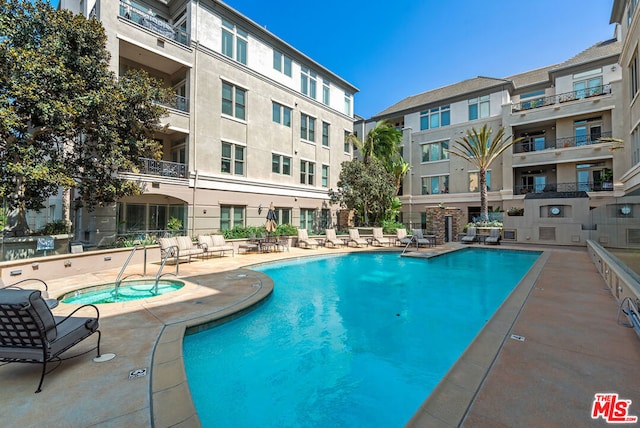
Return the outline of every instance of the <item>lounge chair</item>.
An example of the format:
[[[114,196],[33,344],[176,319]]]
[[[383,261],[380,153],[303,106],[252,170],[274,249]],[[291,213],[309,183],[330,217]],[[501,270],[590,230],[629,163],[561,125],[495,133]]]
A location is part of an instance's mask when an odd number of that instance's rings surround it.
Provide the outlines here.
[[[319,245],[319,241],[313,238],[308,238],[308,233],[306,229],[298,229],[298,246],[302,248],[311,248],[316,247],[316,249]]]
[[[461,238],[461,242],[466,244],[470,243],[474,243],[477,239],[476,234],[476,228],[474,227],[468,227],[466,234],[466,235]]]
[[[383,236],[383,228],[373,228],[373,243],[377,243],[380,246],[388,245],[389,247],[391,244],[391,239],[388,238]]]
[[[99,311],[95,305],[83,305],[65,317],[53,315],[39,290],[6,288],[0,290],[0,361],[5,363],[14,362],[42,364],[42,372],[36,393],[40,393],[48,362],[55,361],[61,361],[60,355],[94,333],[98,332],[97,357],[100,357],[100,350]],[[77,317],[73,315],[80,310],[90,307],[96,311],[95,317]]]
[[[406,245],[410,243],[412,239],[410,235],[409,237],[405,228],[398,228],[400,229],[396,229],[396,245],[406,246]]]
[[[235,253],[233,245],[227,243],[222,235],[198,235],[198,246],[203,250],[205,254],[209,255],[213,253],[218,253],[223,257],[225,252],[231,252],[232,257]]]
[[[331,229],[325,229],[326,239],[325,246],[331,245],[329,246],[333,247],[344,246],[344,241],[336,236],[336,232],[333,228]]]
[[[348,243],[351,244],[352,242],[358,247],[363,246],[361,245],[368,246],[368,241],[365,239],[360,237],[358,229],[349,229],[349,239]]]
[[[204,254],[204,250],[193,243],[192,239],[188,236],[176,236],[178,237],[164,238],[159,238],[158,241],[161,251],[161,257],[163,260],[169,251],[171,257],[175,256],[178,259],[183,258],[187,258],[190,263],[192,258],[190,257]]]
[[[412,229],[412,240],[416,245],[416,247],[424,246],[429,247],[433,244],[432,243],[429,239],[425,238],[423,234],[421,229]]]
[[[501,237],[500,233],[500,229],[495,228],[491,228],[490,231],[489,235],[485,238],[485,244],[499,245]]]
[[[12,288],[17,289],[23,289],[26,284],[30,283],[29,289],[38,288],[43,288],[45,289],[40,291],[42,295],[49,308],[52,309],[58,306],[59,301],[54,298],[49,298],[48,291],[48,286],[46,282],[40,279],[34,278],[28,278],[17,282],[10,285],[5,285],[0,278],[0,289]],[[34,282],[37,284],[33,284]]]

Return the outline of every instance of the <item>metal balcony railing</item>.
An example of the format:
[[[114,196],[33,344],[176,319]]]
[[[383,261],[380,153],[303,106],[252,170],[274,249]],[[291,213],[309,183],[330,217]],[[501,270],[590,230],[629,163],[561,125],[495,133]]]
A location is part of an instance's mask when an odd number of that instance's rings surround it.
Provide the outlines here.
[[[166,177],[181,178],[186,178],[186,164],[160,160],[156,160],[147,158],[140,158],[142,165],[141,170],[141,174],[153,175]]]
[[[187,97],[176,95],[173,101],[173,102],[166,103],[162,103],[164,106],[188,113],[189,111],[189,100]]]
[[[613,190],[613,181],[590,181],[588,182],[551,183],[543,185],[518,185],[514,187],[514,194],[540,193],[551,192],[575,192],[584,191],[588,192],[609,191]]]
[[[512,113],[563,103],[603,95],[611,94],[611,85],[609,84],[568,92],[546,97],[538,97],[512,104]]]
[[[183,45],[188,46],[190,41],[190,34],[178,27],[174,26],[163,20],[138,8],[138,7],[131,4],[125,1],[120,1],[119,15],[124,18],[144,27],[171,40],[173,40]]]
[[[554,149],[583,146],[595,144],[599,144],[601,138],[608,138],[612,137],[612,132],[610,131],[592,135],[573,137],[565,137],[554,140],[549,140],[545,139],[544,144],[540,141],[535,142],[535,138],[529,138],[519,142],[514,145],[514,153],[523,153]]]

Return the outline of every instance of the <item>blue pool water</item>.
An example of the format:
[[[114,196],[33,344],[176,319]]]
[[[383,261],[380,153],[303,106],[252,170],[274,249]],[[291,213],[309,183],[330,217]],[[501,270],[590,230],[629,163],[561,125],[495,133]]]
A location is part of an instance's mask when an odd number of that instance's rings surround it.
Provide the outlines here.
[[[75,304],[98,304],[122,302],[145,299],[172,292],[181,289],[184,285],[183,281],[163,279],[159,280],[157,290],[155,288],[155,279],[141,279],[123,282],[119,288],[117,295],[115,292],[115,284],[112,283],[89,287],[71,292],[66,294],[59,299],[64,303]]]
[[[309,258],[263,266],[257,269],[274,278],[275,288],[272,297],[262,306],[242,317],[217,327],[185,337],[183,345],[185,368],[195,406],[203,427],[399,427],[405,424],[536,260],[540,253],[470,248],[428,260],[401,257],[396,253],[365,253],[317,258]]]

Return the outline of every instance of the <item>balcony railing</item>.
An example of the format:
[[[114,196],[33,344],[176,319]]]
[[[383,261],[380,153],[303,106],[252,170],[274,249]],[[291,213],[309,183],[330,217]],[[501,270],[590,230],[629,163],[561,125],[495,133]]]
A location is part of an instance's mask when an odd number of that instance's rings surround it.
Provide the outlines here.
[[[190,41],[190,35],[186,31],[174,26],[163,20],[142,10],[131,4],[121,1],[120,6],[119,15],[124,18],[144,27],[171,40],[173,40],[183,45],[188,46]]]
[[[164,106],[188,113],[189,111],[189,98],[177,95],[176,95],[173,101],[173,102],[166,103],[162,103]]]
[[[186,178],[186,164],[167,161],[144,158],[139,158],[142,164],[141,169],[142,174],[152,175],[177,178]]]
[[[568,92],[546,97],[538,97],[512,104],[512,113],[527,110],[578,100],[602,95],[611,94],[611,85],[609,84]]]
[[[514,187],[514,194],[540,193],[551,192],[560,192],[564,193],[571,192],[578,192],[583,191],[587,192],[608,191],[613,191],[613,185],[612,181],[590,181],[588,182],[553,183],[549,183],[542,185],[519,185]]]
[[[523,153],[563,148],[585,146],[595,144],[599,144],[601,138],[608,138],[612,137],[612,132],[610,131],[592,135],[559,138],[555,140],[549,140],[545,139],[544,143],[540,141],[535,141],[535,138],[531,138],[520,141],[514,145],[514,153]]]

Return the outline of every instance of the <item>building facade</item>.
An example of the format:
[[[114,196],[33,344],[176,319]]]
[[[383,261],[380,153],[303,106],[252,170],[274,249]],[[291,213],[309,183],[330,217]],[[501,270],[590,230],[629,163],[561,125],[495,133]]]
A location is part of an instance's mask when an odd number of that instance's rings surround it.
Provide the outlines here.
[[[163,122],[165,129],[154,136],[163,146],[163,160],[141,159],[139,171],[120,171],[122,176],[139,182],[144,190],[141,196],[124,198],[116,205],[88,213],[79,208],[75,210],[76,239],[106,245],[119,234],[141,231],[164,230],[171,216],[180,219],[190,235],[230,229],[235,226],[263,225],[269,204],[275,205],[279,221],[315,231],[336,223],[336,207],[329,204],[328,189],[336,186],[341,162],[353,159],[352,149],[345,141],[345,136],[353,131],[354,98],[357,88],[237,11],[219,1],[107,1],[61,0],[60,7],[97,18],[106,29],[112,69],[120,76],[128,69],[142,69],[176,91],[177,96]]]
[[[620,140],[626,138],[623,131],[624,113],[620,108],[623,98],[622,70],[619,61],[622,44],[615,37],[590,47],[565,62],[503,78],[478,77],[409,97],[391,106],[364,123],[356,124],[356,129],[365,132],[381,120],[387,120],[403,131],[403,157],[411,166],[411,171],[405,178],[402,190],[402,221],[409,226],[429,229],[434,226],[426,222],[429,207],[442,206],[461,209],[469,222],[480,216],[479,173],[465,160],[449,155],[449,149],[472,128],[478,129],[485,125],[495,130],[504,126],[507,135],[522,139],[492,164],[487,175],[489,210],[506,211],[512,208],[525,208],[525,215],[517,218],[505,216],[504,225],[507,238],[517,241],[569,244],[584,243],[593,228],[590,211],[624,194],[628,187],[623,180],[629,168],[626,150],[619,150]]]

